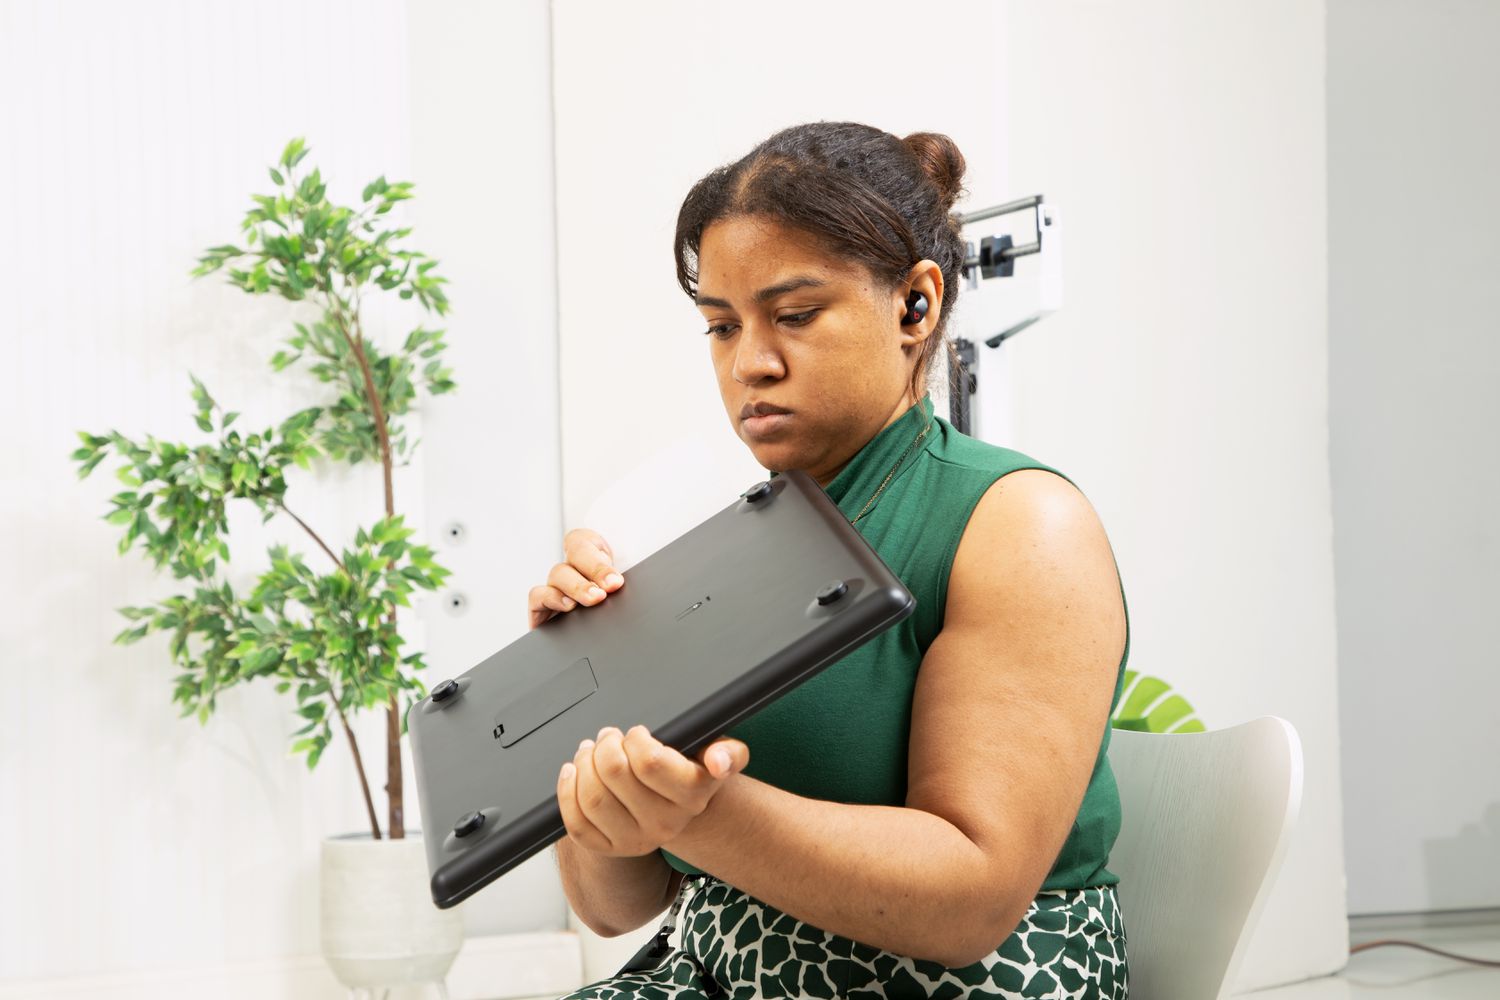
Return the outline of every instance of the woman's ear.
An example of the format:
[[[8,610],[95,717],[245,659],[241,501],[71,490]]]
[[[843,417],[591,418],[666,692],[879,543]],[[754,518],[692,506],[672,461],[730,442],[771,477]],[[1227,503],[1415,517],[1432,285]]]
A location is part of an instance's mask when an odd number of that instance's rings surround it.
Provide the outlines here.
[[[933,260],[925,259],[920,261],[908,272],[907,281],[898,287],[893,295],[897,310],[897,321],[902,333],[904,346],[921,344],[936,328],[940,318],[944,284],[941,267]],[[908,316],[908,298],[919,292],[925,301],[925,308],[920,319],[914,322],[903,322]]]

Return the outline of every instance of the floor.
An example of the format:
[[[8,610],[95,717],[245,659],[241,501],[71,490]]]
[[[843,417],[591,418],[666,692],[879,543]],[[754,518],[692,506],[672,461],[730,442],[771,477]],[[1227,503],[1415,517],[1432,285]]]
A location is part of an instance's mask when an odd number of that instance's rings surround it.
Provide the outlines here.
[[[1288,986],[1239,995],[1247,1000],[1454,1000],[1495,1000],[1500,997],[1500,967],[1476,966],[1405,947],[1381,947],[1351,955],[1347,967],[1337,975]],[[1409,918],[1351,918],[1351,940],[1354,945],[1374,940],[1393,939],[1411,940],[1445,951],[1500,962],[1500,921],[1492,911],[1483,923],[1465,915],[1450,917],[1434,915],[1414,924]]]

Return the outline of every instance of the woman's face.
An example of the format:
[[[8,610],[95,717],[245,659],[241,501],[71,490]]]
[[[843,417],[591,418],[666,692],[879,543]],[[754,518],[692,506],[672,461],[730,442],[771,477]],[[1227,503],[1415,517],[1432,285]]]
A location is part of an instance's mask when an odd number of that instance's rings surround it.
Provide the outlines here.
[[[943,277],[937,264],[924,260],[913,269],[911,289],[925,293],[929,311],[920,323],[902,326],[907,287],[885,291],[864,266],[827,257],[806,235],[764,218],[739,216],[706,226],[699,245],[697,306],[705,319],[712,360],[729,421],[763,468],[778,472],[800,468],[825,487],[871,437],[901,416],[916,400],[910,389],[911,375],[923,343],[937,324]],[[743,411],[754,403],[765,403],[789,412],[761,418],[746,418]]]

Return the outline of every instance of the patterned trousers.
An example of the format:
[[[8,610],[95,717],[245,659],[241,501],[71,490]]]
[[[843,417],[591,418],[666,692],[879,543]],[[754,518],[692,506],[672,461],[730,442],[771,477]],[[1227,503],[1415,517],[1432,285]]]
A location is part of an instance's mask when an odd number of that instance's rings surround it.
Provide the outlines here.
[[[1125,931],[1114,886],[1041,891],[1016,929],[994,952],[970,966],[951,968],[931,960],[911,958],[834,935],[792,917],[711,876],[700,876],[680,916],[682,939],[655,970],[611,977],[576,990],[560,1000],[613,1000],[630,997],[686,1000],[749,1000],[780,997],[875,998],[996,998],[1002,1000],[1127,1000],[1128,984]]]

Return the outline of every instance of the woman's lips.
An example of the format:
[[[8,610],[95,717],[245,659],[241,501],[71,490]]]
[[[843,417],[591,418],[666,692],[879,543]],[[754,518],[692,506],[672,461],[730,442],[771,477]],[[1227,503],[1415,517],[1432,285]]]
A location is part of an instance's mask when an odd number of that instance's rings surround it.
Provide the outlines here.
[[[742,423],[747,434],[754,438],[763,438],[772,436],[780,431],[791,418],[792,413],[773,413],[746,418]]]

